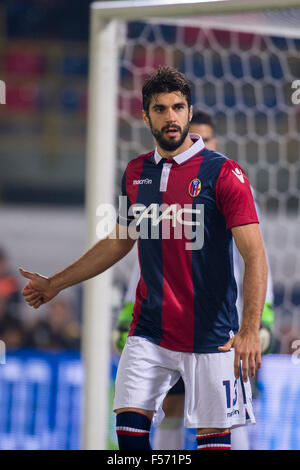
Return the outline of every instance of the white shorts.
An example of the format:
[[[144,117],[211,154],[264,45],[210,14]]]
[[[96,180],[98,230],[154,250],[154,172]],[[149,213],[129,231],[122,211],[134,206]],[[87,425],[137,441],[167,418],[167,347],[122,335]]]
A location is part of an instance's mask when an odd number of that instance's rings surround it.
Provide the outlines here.
[[[164,416],[161,408],[163,400],[168,391],[182,375],[185,386],[185,397],[184,426],[190,428],[228,428],[255,423],[252,406],[250,381],[245,383],[234,378],[234,350],[224,353],[212,353],[204,354],[176,352],[157,345],[144,338],[133,336],[128,338],[119,363],[116,379],[113,410],[129,407],[155,411],[153,425],[158,427]]]

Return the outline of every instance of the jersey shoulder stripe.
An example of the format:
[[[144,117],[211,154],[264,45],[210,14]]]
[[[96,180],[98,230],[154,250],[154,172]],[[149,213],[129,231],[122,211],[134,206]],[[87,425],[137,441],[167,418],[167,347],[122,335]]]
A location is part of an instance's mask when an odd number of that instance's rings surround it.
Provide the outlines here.
[[[140,167],[141,164],[147,160],[149,160],[152,158],[154,154],[154,150],[151,150],[153,151],[143,154],[142,154],[130,160],[127,166],[127,170],[129,168],[137,167],[136,166]]]

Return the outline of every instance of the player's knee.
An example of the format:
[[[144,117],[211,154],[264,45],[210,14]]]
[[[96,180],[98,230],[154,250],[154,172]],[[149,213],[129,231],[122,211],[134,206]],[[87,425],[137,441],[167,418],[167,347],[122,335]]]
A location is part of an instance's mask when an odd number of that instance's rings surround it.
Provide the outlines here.
[[[197,428],[197,434],[204,434],[219,433],[223,433],[230,432],[230,428]]]
[[[124,412],[134,412],[139,413],[145,416],[146,416],[151,422],[154,414],[154,411],[150,410],[138,409],[140,408],[124,407],[126,408],[122,408],[116,409],[114,410],[116,414],[117,415]]]
[[[198,450],[231,450],[231,433],[229,428],[198,428],[196,433],[197,447]]]

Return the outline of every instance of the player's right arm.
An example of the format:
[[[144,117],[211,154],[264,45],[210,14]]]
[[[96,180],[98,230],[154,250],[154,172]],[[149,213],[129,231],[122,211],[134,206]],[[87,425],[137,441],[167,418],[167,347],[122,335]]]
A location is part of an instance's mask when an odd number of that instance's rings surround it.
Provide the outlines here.
[[[64,289],[92,278],[102,273],[121,259],[131,250],[136,240],[136,239],[128,236],[128,231],[124,237],[124,227],[117,223],[113,232],[107,237],[98,242],[73,263],[61,271],[50,277],[46,277],[39,274],[26,271],[20,268],[20,272],[25,278],[29,279],[22,292],[26,302],[32,307],[37,308],[54,298],[58,293]]]

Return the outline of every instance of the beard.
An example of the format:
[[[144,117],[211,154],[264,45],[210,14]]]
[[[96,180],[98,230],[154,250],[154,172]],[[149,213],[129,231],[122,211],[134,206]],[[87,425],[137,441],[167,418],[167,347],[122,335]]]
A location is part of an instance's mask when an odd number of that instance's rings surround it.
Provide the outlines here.
[[[186,125],[182,130],[180,126],[174,125],[169,125],[164,127],[160,130],[154,128],[149,117],[149,122],[151,131],[153,136],[156,140],[162,149],[168,151],[173,151],[182,145],[189,131],[190,122],[188,121]],[[168,139],[164,137],[164,133],[170,128],[175,129],[179,132],[179,136],[178,140],[170,138]]]

